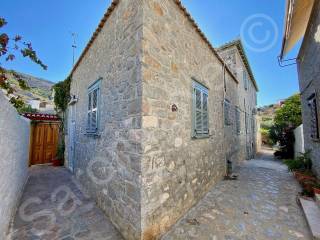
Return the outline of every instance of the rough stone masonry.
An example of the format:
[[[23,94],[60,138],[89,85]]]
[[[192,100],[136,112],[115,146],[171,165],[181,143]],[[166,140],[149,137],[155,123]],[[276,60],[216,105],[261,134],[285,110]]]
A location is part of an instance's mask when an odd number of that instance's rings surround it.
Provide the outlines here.
[[[224,95],[223,70],[228,83],[230,99],[237,105],[237,80],[228,68],[224,68],[223,63],[187,13],[178,0],[122,0],[113,2],[88,47],[73,71],[71,92],[78,100],[69,110],[69,118],[75,125],[75,149],[74,168],[76,176],[93,197],[126,239],[131,240],[141,239],[145,240],[156,239],[163,234],[196,203],[201,199],[211,186],[221,180],[226,172],[223,105]],[[191,138],[192,124],[192,84],[194,80],[208,88],[209,136],[201,139]],[[88,134],[86,130],[88,105],[88,87],[98,79],[101,79],[99,103],[99,125],[97,134]],[[173,112],[173,105],[177,108]]]

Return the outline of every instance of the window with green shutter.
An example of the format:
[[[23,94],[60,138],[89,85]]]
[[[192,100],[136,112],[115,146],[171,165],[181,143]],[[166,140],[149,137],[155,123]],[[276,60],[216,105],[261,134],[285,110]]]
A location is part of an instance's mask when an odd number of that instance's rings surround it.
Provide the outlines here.
[[[101,79],[99,79],[88,88],[88,99],[87,118],[87,127],[86,129],[87,133],[97,134],[99,126],[99,122],[100,94],[100,87]]]
[[[311,138],[315,140],[319,140],[320,136],[319,120],[318,111],[319,111],[318,108],[317,95],[318,94],[314,93],[306,100],[308,100],[308,104],[310,113],[310,125],[311,135],[310,133]]]
[[[239,108],[240,107],[236,107],[235,112],[236,118],[235,116],[236,120],[236,131],[239,136],[241,133],[241,112]]]
[[[248,90],[248,75],[246,71],[244,69],[243,74],[243,78],[244,86],[245,90]]]
[[[193,84],[193,91],[192,122],[192,137],[197,138],[209,137],[209,127],[208,106],[208,90],[206,87],[199,83],[194,81]]]
[[[224,117],[225,125],[232,125],[232,120],[230,112],[231,110],[231,104],[229,100],[227,99],[225,99],[224,102]]]

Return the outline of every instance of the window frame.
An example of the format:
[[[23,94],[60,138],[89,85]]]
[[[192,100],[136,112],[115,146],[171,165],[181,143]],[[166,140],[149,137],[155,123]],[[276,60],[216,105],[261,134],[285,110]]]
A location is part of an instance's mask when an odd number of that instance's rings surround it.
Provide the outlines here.
[[[99,132],[100,115],[101,97],[101,82],[102,78],[100,78],[97,80],[88,87],[87,92],[87,96],[86,115],[86,133],[92,135],[97,135]],[[96,121],[95,128],[92,128],[91,123],[92,117],[92,113],[95,112],[96,116]],[[96,106],[97,107],[93,108],[93,95],[96,90],[96,95],[97,93],[96,100]]]
[[[310,138],[315,141],[319,141],[320,139],[320,131],[319,106],[318,96],[314,91],[307,99],[307,101],[309,109],[311,116],[310,126],[311,130]],[[315,114],[315,123],[312,123],[313,114]],[[315,126],[312,125],[315,124]],[[315,130],[316,132],[316,133],[314,132]],[[314,108],[316,109],[313,109]]]
[[[196,80],[192,78],[192,114],[192,131],[191,136],[193,139],[197,139],[208,138],[209,136],[210,131],[209,126],[209,90],[207,87],[200,83]],[[201,95],[201,116],[202,132],[198,133],[197,132],[197,110],[199,113],[199,108],[197,108],[197,106],[196,91],[200,91]],[[205,106],[203,100],[203,96],[205,95],[206,97],[206,109],[204,112],[203,107]],[[205,113],[207,118],[206,121],[206,126],[204,126],[204,124],[203,117]],[[206,128],[207,132],[202,131]]]
[[[235,109],[235,117],[236,127],[236,131],[237,135],[241,135],[241,112],[240,107],[237,106]]]
[[[226,97],[224,100],[224,122],[225,126],[230,126],[234,124],[232,124],[231,113],[231,103]]]
[[[243,75],[244,89],[247,90],[248,90],[248,89],[249,85],[248,87],[249,83],[248,78],[248,74],[246,70],[243,70]]]

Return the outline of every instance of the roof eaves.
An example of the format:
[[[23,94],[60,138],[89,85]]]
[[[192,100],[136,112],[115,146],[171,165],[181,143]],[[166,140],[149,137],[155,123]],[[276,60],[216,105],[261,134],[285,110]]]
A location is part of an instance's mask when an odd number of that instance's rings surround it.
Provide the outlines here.
[[[236,77],[224,61],[219,55],[215,49],[205,35],[201,30],[195,21],[187,10],[182,4],[180,0],[173,0],[182,11],[196,31],[200,36],[205,43],[207,44],[210,49],[222,64],[226,66],[227,71],[231,76],[233,80],[237,83],[239,83],[238,79]]]
[[[219,56],[215,49],[207,38],[204,34],[200,29],[195,21],[182,4],[180,0],[173,0],[182,11],[196,31],[208,46],[221,63],[226,66],[227,71],[231,76],[233,80],[237,83],[239,83],[238,79],[236,77],[225,63],[223,59]],[[70,74],[71,75],[74,73],[77,68],[87,52],[90,48],[96,38],[101,31],[103,27],[107,21],[109,17],[118,4],[119,4],[120,0],[113,0],[110,6],[107,10],[94,33],[93,34],[90,40],[74,66]]]
[[[119,0],[112,0],[112,2],[110,6],[108,8],[106,12],[101,20],[99,24],[85,48],[81,54],[79,58],[73,67],[70,74],[71,75],[73,74],[83,59],[87,52],[90,48],[94,41],[97,37],[103,28],[108,19],[113,11],[119,3],[121,1]]]

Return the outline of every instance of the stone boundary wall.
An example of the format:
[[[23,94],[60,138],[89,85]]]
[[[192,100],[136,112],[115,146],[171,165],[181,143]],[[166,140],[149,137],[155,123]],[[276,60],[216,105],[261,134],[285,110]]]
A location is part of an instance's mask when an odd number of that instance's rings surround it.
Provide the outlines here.
[[[0,239],[5,239],[11,218],[14,214],[28,176],[29,143],[30,133],[30,121],[22,116],[18,115],[17,111],[10,104],[2,92],[0,92],[0,151],[1,155],[0,160],[0,167],[1,171],[0,178],[0,197],[1,201],[0,208]]]
[[[294,150],[295,157],[298,157],[300,153],[304,153],[305,152],[304,145],[304,140],[303,125],[301,125],[295,129],[294,132],[295,139]]]

